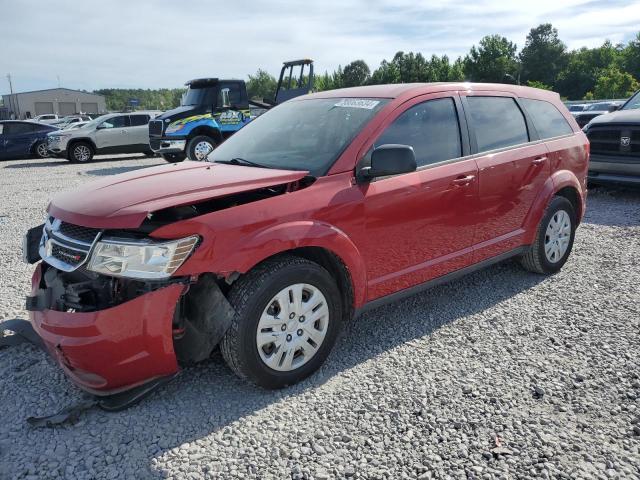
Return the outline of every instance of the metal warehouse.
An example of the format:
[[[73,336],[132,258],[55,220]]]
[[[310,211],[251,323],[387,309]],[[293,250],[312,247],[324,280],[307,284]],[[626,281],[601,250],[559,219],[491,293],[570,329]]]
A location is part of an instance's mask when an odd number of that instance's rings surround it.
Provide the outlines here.
[[[10,118],[21,119],[31,118],[43,114],[57,114],[62,116],[83,113],[106,113],[105,97],[101,95],[64,88],[54,88],[50,89],[3,95],[3,102]]]

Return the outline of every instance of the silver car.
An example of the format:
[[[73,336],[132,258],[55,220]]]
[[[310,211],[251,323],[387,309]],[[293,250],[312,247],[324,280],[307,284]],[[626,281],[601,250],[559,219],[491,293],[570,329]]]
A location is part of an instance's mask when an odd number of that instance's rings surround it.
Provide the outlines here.
[[[155,155],[149,146],[148,127],[149,120],[156,116],[161,112],[133,112],[129,113],[114,113],[101,116],[76,129],[70,130],[61,130],[47,136],[47,148],[50,153],[59,157],[65,157],[72,162],[89,162],[97,154],[143,153],[149,156]]]

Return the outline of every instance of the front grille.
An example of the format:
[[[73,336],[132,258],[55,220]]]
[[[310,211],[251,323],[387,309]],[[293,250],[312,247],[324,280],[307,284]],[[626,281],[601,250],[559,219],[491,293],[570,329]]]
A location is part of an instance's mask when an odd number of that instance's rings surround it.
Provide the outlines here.
[[[83,263],[86,259],[88,252],[84,252],[65,247],[61,245],[57,244],[53,244],[51,250],[51,256],[59,261],[71,266],[76,267]]]
[[[89,255],[93,245],[103,230],[80,226],[64,222],[53,217],[49,217],[45,225],[39,251],[41,258],[50,265],[60,270],[69,272],[76,269],[85,263]]]
[[[58,231],[63,235],[68,238],[91,244],[99,233],[100,233],[100,229],[91,228],[79,226],[64,222],[61,222]]]
[[[631,160],[637,158],[640,162],[640,126],[624,126],[611,126],[593,127],[589,129],[587,134],[590,144],[591,153],[595,155],[617,156],[627,158]]]
[[[152,136],[162,136],[164,123],[162,120],[151,120],[148,125],[149,131],[149,135]]]

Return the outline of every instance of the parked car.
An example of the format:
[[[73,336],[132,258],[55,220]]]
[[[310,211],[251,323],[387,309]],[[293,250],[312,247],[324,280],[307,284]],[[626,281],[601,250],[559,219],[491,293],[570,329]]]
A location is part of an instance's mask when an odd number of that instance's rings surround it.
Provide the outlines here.
[[[594,118],[600,115],[614,111],[621,106],[623,102],[613,101],[607,102],[599,102],[588,104],[584,110],[575,114],[575,118],[579,126],[582,128]]]
[[[287,101],[256,118],[211,152],[207,162],[185,161],[112,176],[55,197],[49,205],[46,225],[32,229],[25,239],[27,261],[37,263],[27,304],[33,326],[68,376],[85,390],[106,395],[136,387],[134,397],[187,364],[203,361],[218,344],[227,363],[235,373],[269,389],[288,386],[308,376],[324,362],[345,322],[355,314],[506,259],[519,258],[525,269],[545,275],[560,271],[571,252],[575,231],[585,212],[588,141],[556,93],[520,86],[459,83],[382,85],[321,92]]]
[[[71,116],[66,116],[51,124],[63,129],[69,125],[73,123],[84,122],[88,122],[92,120],[92,118],[86,115],[75,115]]]
[[[568,104],[567,107],[570,113],[575,116],[579,113],[584,111],[588,105],[589,104]]]
[[[50,124],[54,123],[60,120],[57,114],[44,114],[36,116],[32,120],[39,123]]]
[[[64,157],[73,162],[90,162],[95,154],[122,153],[144,153],[149,156],[155,155],[148,144],[148,121],[155,116],[157,112],[136,112],[134,113],[114,113],[101,116],[87,123],[80,128],[69,130],[60,130],[49,135],[47,145],[49,152],[58,157]]]
[[[591,152],[588,176],[589,181],[595,184],[613,183],[640,186],[640,91],[638,91],[617,111],[599,116],[590,121],[584,130],[590,141],[591,147]]]
[[[13,159],[27,157],[33,157],[44,158],[48,156],[46,141],[48,133],[58,130],[55,127],[30,121],[15,121],[0,121],[0,159]]]

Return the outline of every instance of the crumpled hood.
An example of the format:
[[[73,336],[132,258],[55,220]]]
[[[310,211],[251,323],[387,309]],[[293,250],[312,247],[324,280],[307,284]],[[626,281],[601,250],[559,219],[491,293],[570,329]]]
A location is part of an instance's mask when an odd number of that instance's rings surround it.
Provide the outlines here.
[[[599,116],[590,121],[590,126],[606,123],[632,123],[636,124],[640,123],[640,109],[622,110],[609,113]]]
[[[48,208],[49,214],[66,222],[87,227],[111,229],[112,228],[138,228],[149,213],[170,207],[195,203],[232,194],[288,183],[304,178],[309,172],[271,169],[201,162],[184,161],[180,163],[140,169],[135,171],[112,176],[84,185],[78,189],[55,196]]]

